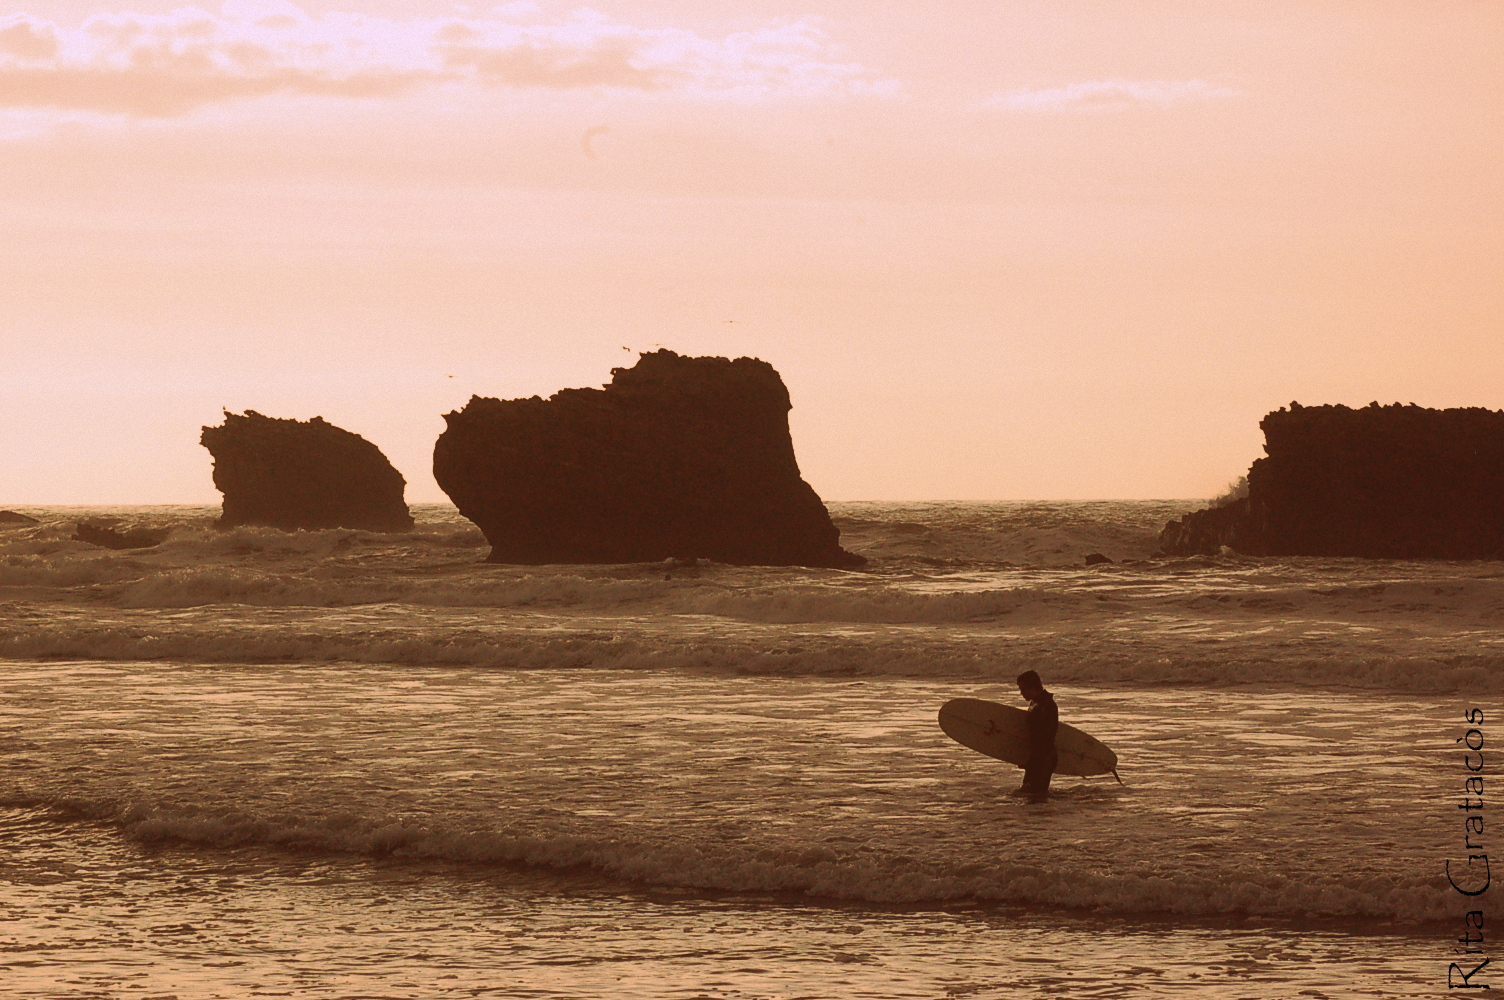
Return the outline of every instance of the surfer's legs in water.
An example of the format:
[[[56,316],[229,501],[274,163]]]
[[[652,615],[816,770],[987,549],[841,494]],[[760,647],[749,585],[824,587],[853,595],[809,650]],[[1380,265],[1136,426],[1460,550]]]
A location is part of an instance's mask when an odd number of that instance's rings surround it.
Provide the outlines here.
[[[1012,794],[1028,797],[1030,802],[1043,802],[1048,800],[1051,777],[1058,762],[1058,754],[1051,753],[1048,758],[1030,760],[1026,767],[1022,786]]]

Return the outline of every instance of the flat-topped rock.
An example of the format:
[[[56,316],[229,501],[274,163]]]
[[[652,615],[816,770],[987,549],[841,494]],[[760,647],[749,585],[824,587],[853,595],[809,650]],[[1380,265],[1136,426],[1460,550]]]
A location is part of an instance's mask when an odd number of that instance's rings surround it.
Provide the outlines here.
[[[730,564],[850,567],[866,561],[844,550],[823,502],[800,476],[788,427],[789,395],[778,373],[768,363],[752,358],[685,357],[666,350],[642,355],[634,367],[613,369],[611,383],[602,388],[565,389],[548,398],[504,399],[473,397],[462,410],[449,413],[434,452],[434,477],[464,515],[478,525],[492,544],[491,561],[513,563],[618,563],[701,558]]]
[[[1397,404],[1354,409],[1344,406],[1303,407],[1295,403],[1262,419],[1266,454],[1248,470],[1248,495],[1223,507],[1196,512],[1166,526],[1160,541],[1167,554],[1216,554],[1223,545],[1244,554],[1466,559],[1504,559],[1504,412],[1479,408],[1433,409]]]
[[[219,526],[260,525],[288,530],[346,528],[383,532],[407,532],[414,523],[404,499],[405,481],[376,446],[360,436],[315,417],[307,421],[273,418],[248,409],[242,416],[226,411],[223,425],[203,428],[201,442],[214,458],[213,484],[225,495]]]

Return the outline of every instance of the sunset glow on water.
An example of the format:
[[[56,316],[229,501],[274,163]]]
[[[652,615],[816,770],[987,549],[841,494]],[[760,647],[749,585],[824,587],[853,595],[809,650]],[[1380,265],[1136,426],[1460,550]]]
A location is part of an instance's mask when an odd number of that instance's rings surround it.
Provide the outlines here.
[[[531,0],[475,5],[439,0],[16,0],[0,11],[0,997],[164,1000],[469,997],[809,1000],[813,998],[1427,997],[1482,985],[1497,965],[1488,801],[1504,684],[1504,4],[1445,2],[926,4],[888,0]],[[952,740],[937,724],[940,705],[965,697],[1022,708],[1025,672],[1038,672],[1066,722],[1111,748],[1120,778],[1055,776],[1048,802],[1015,798],[1021,768]],[[1052,751],[1036,706],[1031,790]]]
[[[167,507],[114,512],[172,528],[158,549],[110,553],[66,539],[66,523],[10,531],[4,562],[5,823],[18,846],[7,890],[13,981],[35,991],[51,979],[112,990],[134,982],[182,997],[234,996],[252,988],[311,996],[450,995],[923,996],[1088,988],[1092,995],[1242,996],[1255,981],[1276,992],[1345,987],[1373,996],[1425,996],[1455,904],[1438,860],[1453,849],[1450,740],[1462,733],[1459,699],[1496,696],[1501,576],[1486,563],[1140,558],[1168,504],[833,505],[848,541],[874,558],[864,571],[723,567],[503,567],[476,562],[484,543],[451,509],[422,507],[414,535],[209,529],[210,511]],[[1057,777],[1051,803],[1032,807],[1009,797],[1020,772],[952,743],[935,724],[938,705],[957,695],[1017,703],[1012,676],[1029,666],[1045,673],[1067,719],[1115,748],[1123,781]],[[1120,560],[1084,571],[1062,555],[1090,543]],[[1008,546],[1062,552],[1061,561],[1009,565]],[[1040,947],[1060,934],[1079,936],[1069,955]]]

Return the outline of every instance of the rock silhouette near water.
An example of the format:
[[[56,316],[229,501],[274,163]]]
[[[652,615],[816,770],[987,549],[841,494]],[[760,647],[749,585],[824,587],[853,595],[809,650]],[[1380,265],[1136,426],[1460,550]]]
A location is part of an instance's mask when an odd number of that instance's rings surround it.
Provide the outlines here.
[[[1266,456],[1255,461],[1248,473],[1248,495],[1221,507],[1196,512],[1165,526],[1160,543],[1167,555],[1216,554],[1224,545],[1242,554],[1467,559],[1504,559],[1504,412],[1475,408],[1437,410],[1398,404],[1351,409],[1345,406],[1304,407],[1294,403],[1263,418]]]
[[[217,526],[260,525],[287,530],[345,528],[384,532],[408,531],[414,522],[404,501],[405,481],[374,444],[317,416],[307,421],[272,418],[248,409],[243,416],[225,411],[223,426],[202,428],[201,443],[214,458],[213,484],[224,494],[222,515]]]
[[[123,530],[105,524],[86,522],[78,522],[72,540],[115,550],[127,550],[151,548],[161,544],[170,534],[169,529],[134,528]]]
[[[613,369],[613,382],[601,389],[564,389],[546,400],[473,397],[462,410],[449,413],[434,452],[434,477],[463,514],[478,525],[493,546],[489,561],[512,563],[616,563],[703,558],[731,564],[848,567],[865,561],[839,547],[839,535],[818,495],[800,476],[788,427],[789,395],[778,373],[768,363],[752,358],[685,357],[665,350],[642,355],[634,367]]]

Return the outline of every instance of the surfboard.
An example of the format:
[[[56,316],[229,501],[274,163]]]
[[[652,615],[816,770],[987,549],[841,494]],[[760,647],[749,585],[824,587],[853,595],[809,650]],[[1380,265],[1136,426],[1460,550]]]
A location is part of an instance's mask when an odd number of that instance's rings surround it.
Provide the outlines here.
[[[1018,708],[978,699],[958,698],[945,703],[939,710],[939,725],[946,734],[959,743],[983,754],[1023,767],[1028,759],[1027,712]],[[1117,756],[1111,749],[1096,739],[1068,724],[1060,723],[1057,730],[1056,748],[1059,760],[1054,773],[1081,776],[1116,774]]]

